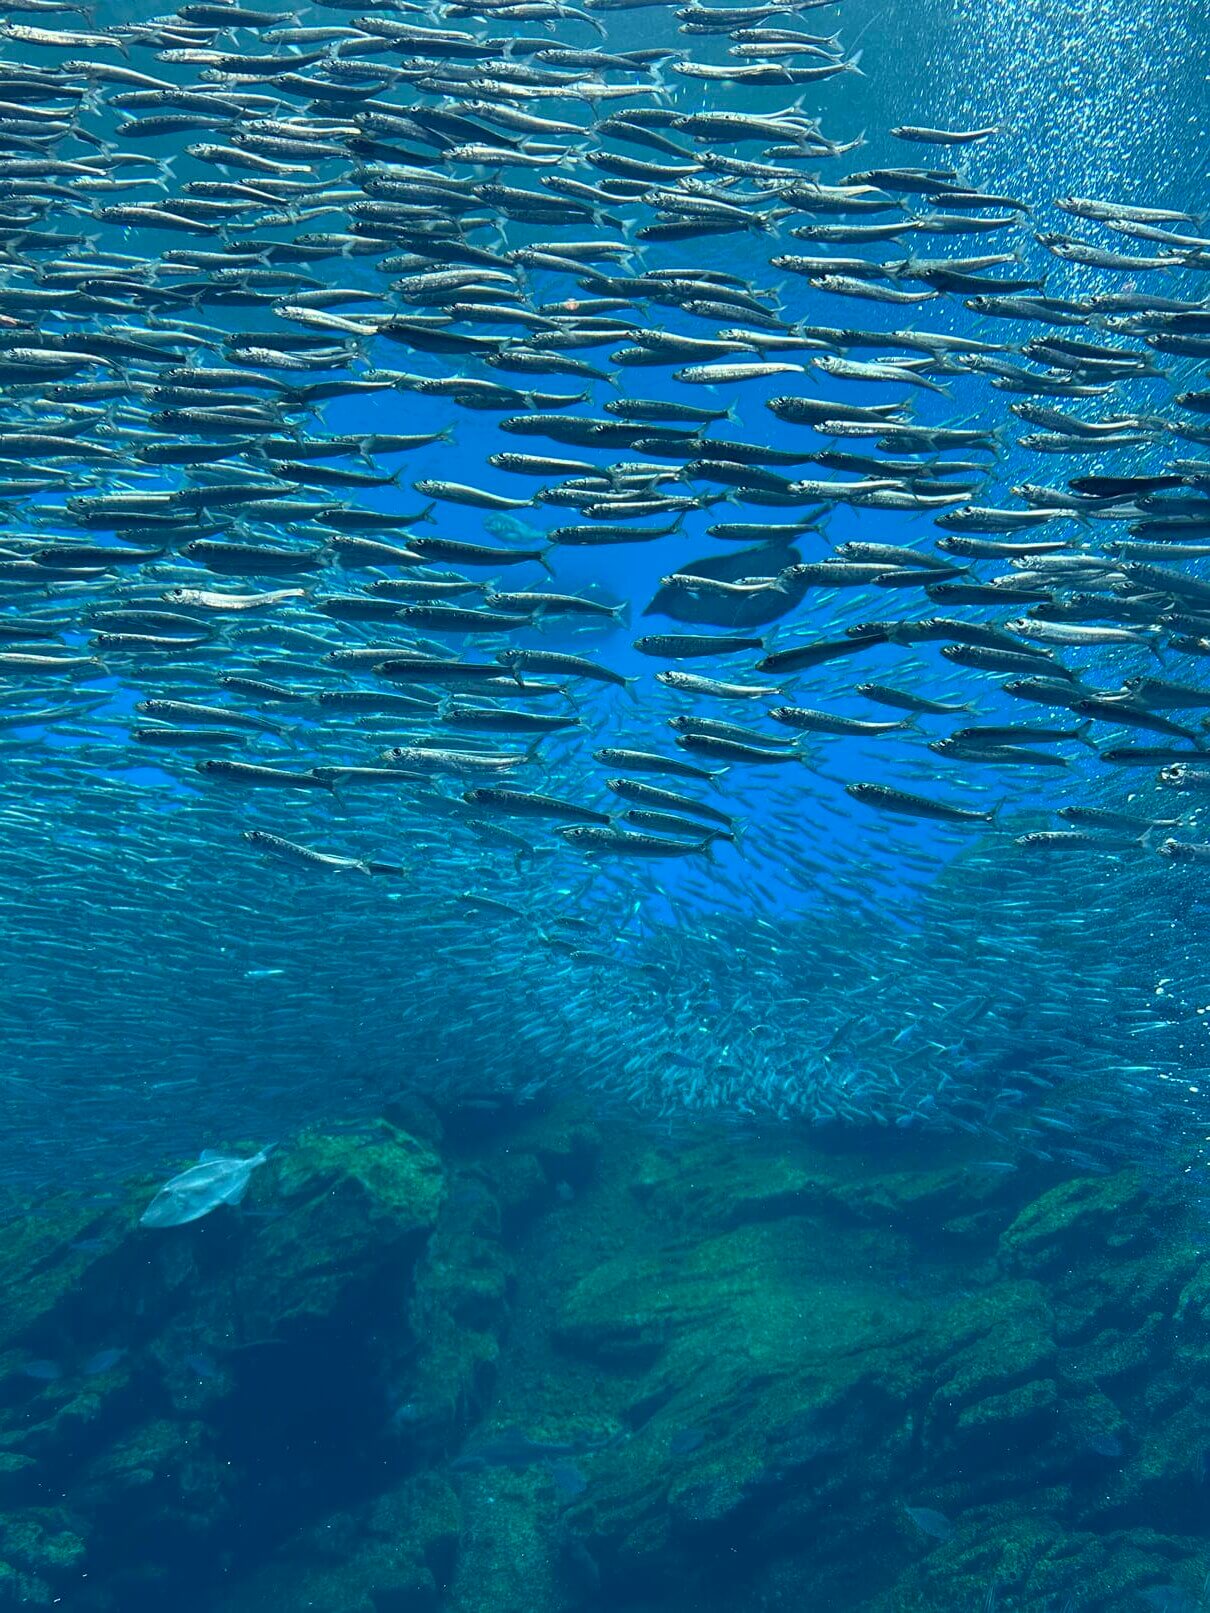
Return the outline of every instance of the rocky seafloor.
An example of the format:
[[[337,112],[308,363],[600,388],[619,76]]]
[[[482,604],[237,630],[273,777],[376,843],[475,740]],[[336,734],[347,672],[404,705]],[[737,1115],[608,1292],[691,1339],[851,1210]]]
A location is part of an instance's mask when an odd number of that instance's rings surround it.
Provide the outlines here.
[[[137,1224],[159,1180],[139,1181],[105,1199],[55,1198],[5,1227],[0,1242],[0,1606],[102,1613],[654,1613],[665,1608],[772,1613],[958,1613],[990,1609],[1179,1613],[1199,1607],[1210,1562],[1210,1275],[1192,1178],[1139,1167],[1070,1179],[889,1143],[876,1155],[783,1131],[752,1137],[710,1127],[668,1131],[575,1109],[446,1115],[409,1100],[378,1124],[295,1139],[256,1172],[245,1204],[169,1230]]]

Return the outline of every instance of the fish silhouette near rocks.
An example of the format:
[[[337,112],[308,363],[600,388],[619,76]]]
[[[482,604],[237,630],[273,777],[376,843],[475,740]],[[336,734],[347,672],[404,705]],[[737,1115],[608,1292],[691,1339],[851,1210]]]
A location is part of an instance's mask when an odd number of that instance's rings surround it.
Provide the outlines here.
[[[140,1218],[140,1224],[147,1227],[164,1228],[183,1225],[199,1219],[224,1204],[237,1205],[246,1192],[253,1171],[267,1160],[270,1151],[267,1147],[248,1159],[206,1151],[200,1157],[198,1163],[171,1179],[161,1188]]]

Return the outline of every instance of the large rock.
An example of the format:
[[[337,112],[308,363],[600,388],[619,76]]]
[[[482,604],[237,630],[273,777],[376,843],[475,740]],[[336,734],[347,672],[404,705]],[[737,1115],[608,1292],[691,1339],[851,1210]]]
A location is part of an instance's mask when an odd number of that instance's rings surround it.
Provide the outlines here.
[[[0,1255],[0,1603],[81,1613],[152,1613],[169,1604],[212,1613],[658,1613],[674,1604],[707,1613],[942,1613],[994,1604],[1004,1613],[1077,1605],[1115,1613],[1193,1607],[1210,1561],[1203,1502],[1210,1465],[1210,1294],[1197,1229],[1155,1181],[1132,1170],[1059,1182],[889,1138],[869,1158],[798,1135],[735,1138],[703,1125],[667,1137],[572,1106],[495,1114],[414,1112],[415,1132],[390,1124],[298,1138],[256,1172],[245,1207],[155,1232],[137,1222],[157,1183],[137,1182],[102,1207],[59,1199],[14,1229]]]

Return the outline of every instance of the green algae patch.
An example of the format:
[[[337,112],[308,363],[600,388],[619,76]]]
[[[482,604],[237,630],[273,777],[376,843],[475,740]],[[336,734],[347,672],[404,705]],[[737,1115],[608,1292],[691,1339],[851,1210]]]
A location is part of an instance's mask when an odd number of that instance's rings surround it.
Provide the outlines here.
[[[1115,1255],[1155,1240],[1155,1227],[1149,1218],[1146,1190],[1137,1172],[1125,1171],[1109,1177],[1083,1177],[1057,1185],[1025,1207],[1006,1230],[1002,1240],[1002,1253],[1016,1267],[1031,1274],[1061,1274],[1086,1265],[1098,1255]]]
[[[456,1557],[461,1519],[459,1501],[449,1484],[436,1475],[422,1474],[388,1488],[372,1502],[349,1510],[329,1514],[291,1540],[221,1601],[221,1613],[282,1613],[315,1608],[325,1613],[435,1613],[446,1604],[449,1577]]]
[[[342,1306],[351,1289],[394,1268],[402,1282],[435,1223],[445,1191],[442,1162],[429,1146],[384,1125],[368,1136],[332,1137],[309,1133],[285,1153],[248,1198],[251,1212],[264,1211],[264,1219],[254,1222],[246,1259],[239,1264],[241,1300],[248,1326],[278,1327],[293,1323],[320,1322]]]
[[[257,1171],[245,1204],[166,1230],[137,1224],[156,1184],[140,1180],[101,1212],[57,1203],[22,1227],[0,1256],[8,1277],[0,1351],[0,1598],[42,1610],[74,1599],[82,1613],[137,1613],[172,1602],[214,1613],[590,1613],[691,1605],[700,1613],[944,1613],[993,1605],[1002,1613],[1091,1603],[1104,1613],[1139,1613],[1146,1592],[1197,1591],[1210,1561],[1203,1521],[1210,1399],[1201,1368],[1210,1347],[1210,1292],[1194,1229],[1134,1171],[1056,1183],[929,1154],[913,1172],[901,1147],[883,1148],[880,1166],[800,1138],[743,1140],[702,1125],[672,1138],[621,1122],[606,1131],[575,1106],[516,1114],[504,1125],[375,1126],[304,1134]]]
[[[145,1200],[140,1186],[126,1191],[120,1204],[99,1212],[95,1204],[78,1202],[62,1195],[22,1217],[7,1223],[0,1238],[0,1345],[24,1338],[54,1338],[56,1328],[73,1338],[80,1313],[94,1287],[128,1259],[129,1227]]]

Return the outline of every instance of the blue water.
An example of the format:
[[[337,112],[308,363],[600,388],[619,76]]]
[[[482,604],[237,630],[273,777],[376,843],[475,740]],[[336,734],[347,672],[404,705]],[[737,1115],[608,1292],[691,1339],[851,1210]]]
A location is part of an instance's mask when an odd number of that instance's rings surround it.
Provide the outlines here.
[[[616,620],[566,619],[471,638],[323,615],[321,602],[409,572],[337,561],[296,577],[221,575],[179,552],[82,580],[0,579],[0,627],[49,620],[59,652],[98,659],[68,674],[6,666],[0,700],[4,1067],[0,1068],[0,1607],[191,1613],[654,1613],[662,1611],[1193,1613],[1207,1604],[1205,1193],[1206,863],[1158,854],[1168,838],[1205,851],[1207,793],[1099,752],[1161,737],[1104,723],[1048,749],[1065,767],[987,766],[928,749],[962,724],[1076,723],[941,655],[942,642],[889,643],[782,678],[757,661],[873,620],[1003,623],[1029,607],[936,604],[916,588],[815,586],[744,651],[679,663],[638,649],[640,635],[749,631],[651,611],[664,578],[739,550],[706,529],[811,515],[736,498],[688,510],[676,534],[465,574],[498,589],[555,589],[618,607]],[[1103,322],[1069,329],[981,317],[954,294],[902,308],[827,293],[768,261],[777,253],[942,257],[1011,251],[1054,299],[1133,290],[1205,298],[1205,267],[1119,275],[1059,261],[1033,235],[1057,230],[1115,252],[1163,251],[1056,208],[1070,194],[1207,218],[1207,19],[1194,3],[846,0],[771,21],[842,40],[861,68],[817,86],[724,85],[659,69],[666,91],[601,105],[780,113],[796,102],[852,153],[819,161],[817,178],[920,162],[1029,205],[1012,230],[850,247],[798,241],[781,229],[649,245],[605,273],[725,269],[792,327],[932,331],[1018,346],[1039,335],[1119,342]],[[616,341],[574,351],[614,380],[516,373],[365,336],[352,365],[586,395],[579,416],[630,396],[732,411],[705,435],[801,454],[879,449],[783,422],[766,404],[792,394],[865,405],[909,394],[913,424],[995,433],[986,473],[970,503],[1024,508],[1013,488],[1206,460],[1204,416],[1172,399],[1205,386],[1206,357],[1161,355],[1165,377],[1121,380],[1104,399],[1032,398],[1078,414],[1157,414],[1189,431],[1079,458],[1030,452],[1010,394],[958,366],[929,373],[945,392],[829,378],[798,350],[768,355],[805,368],[723,388],[684,384],[665,367],[614,365]],[[548,823],[467,811],[463,791],[500,782],[620,815],[605,746],[718,765],[673,743],[686,714],[799,740],[776,764],[732,760],[713,782],[635,773],[731,819],[731,835],[658,861],[588,855]],[[482,662],[508,646],[582,655],[626,684],[558,675],[565,692],[515,702],[580,721],[536,741],[322,708],[318,690],[405,690],[323,660],[334,649],[425,641]],[[299,416],[303,434],[444,433],[437,442],[372,462],[393,484],[296,494],[395,516],[429,504],[413,483],[447,480],[518,499],[554,482],[490,466],[503,451],[610,463],[654,456],[507,432],[505,418],[401,385]],[[67,497],[176,489],[204,475],[138,462],[153,403],[132,391],[87,432],[123,461],[62,463],[63,487],[4,494],[6,562],[50,541],[114,541],[72,519]],[[85,236],[65,257],[219,249],[215,238],[92,219],[94,203],[165,202],[221,172],[181,152],[207,129],[128,145],[171,161],[162,185],[49,203],[34,225]],[[511,754],[516,770],[293,790],[247,788],[197,771],[202,756],[287,768],[372,766],[384,749],[421,743]],[[230,616],[194,606],[207,638],[187,651],[96,647],[103,609],[159,609],[174,586],[241,593],[298,586],[304,595]],[[866,541],[937,555],[933,515],[836,503],[790,545],[750,549],[754,577]],[[550,43],[629,52],[665,44],[701,63],[734,65],[727,36],[684,36],[665,7],[552,24]],[[438,499],[413,535],[542,550],[580,511],[542,500],[503,515]],[[155,749],[135,737],[147,698],[203,702],[279,724],[226,749]],[[1154,676],[1207,688],[1206,661],[1161,639],[1057,652],[1095,690]],[[793,735],[767,712],[790,703],[866,721],[903,715],[857,692],[872,682],[969,708],[876,736]],[[209,333],[215,364],[226,333],[299,331],[268,305],[160,307],[146,326]],[[3,61],[42,69],[87,55],[192,84],[204,65],[15,37]],[[335,311],[410,313],[370,255],[299,264],[323,286],[375,292]],[[1140,824],[1073,851],[1022,840],[1069,827],[1062,808],[1124,813]],[[873,784],[989,816],[956,824],[885,814],[852,796]],[[656,679],[668,667],[781,690],[759,700],[692,697]],[[64,308],[31,319],[50,338],[142,320],[141,310]],[[492,248],[617,235],[593,222],[475,231]],[[7,382],[0,427],[49,430],[53,393]],[[571,311],[594,290],[540,268],[521,281],[528,305]],[[94,15],[13,12],[17,26],[98,30],[150,17],[103,7]],[[720,324],[653,301],[613,316],[702,338]],[[122,147],[114,84],[94,84],[81,105],[97,140]],[[424,24],[533,39],[542,18],[466,19],[453,8]],[[904,144],[897,124],[998,130],[970,148]],[[219,684],[230,673],[288,684],[307,701],[257,704]],[[577,125],[572,148],[596,148],[587,110],[568,98],[516,103]],[[11,248],[0,290],[36,285],[46,249]],[[252,830],[355,865],[341,869],[266,856]],[[195,1216],[173,1210],[204,1150],[220,1160]],[[1093,554],[1111,534],[1093,519],[1038,529]],[[342,230],[341,198],[326,212],[257,233]],[[223,539],[310,544],[268,519]],[[847,480],[806,458],[786,476]],[[315,9],[302,22],[345,25],[356,13]],[[656,492],[724,493],[687,477]]]
[[[578,967],[457,901],[475,889],[544,920],[555,903],[588,904],[593,958],[623,962],[670,927],[707,944],[715,923],[853,922],[910,934],[943,866],[972,843],[971,832],[886,818],[853,804],[842,787],[856,779],[942,793],[1024,830],[1052,823],[1057,806],[1094,800],[1162,813],[1170,800],[1135,769],[1123,774],[1068,746],[1069,772],[939,767],[920,742],[949,731],[945,719],[922,718],[920,736],[807,740],[808,767],[730,768],[724,791],[743,828],[741,848],[715,844],[716,865],[594,866],[539,834],[532,860],[470,842],[451,825],[358,788],[335,802],[201,787],[186,756],[151,766],[126,739],[136,694],[213,696],[212,668],[200,656],[193,676],[110,659],[111,676],[84,684],[110,696],[85,725],[10,731],[23,791],[10,833],[33,878],[12,906],[16,1095],[28,1143],[54,1176],[64,1162],[58,1128],[45,1126],[44,1104],[59,1111],[59,1082],[84,1098],[70,1143],[88,1155],[202,1146],[215,1135],[275,1132],[313,1113],[353,1112],[394,1082],[471,1079],[508,1092],[518,1037],[534,1047],[518,1061],[536,1083],[579,1078],[547,1067],[546,1027],[526,1010],[530,994],[596,1040],[601,961]],[[897,7],[846,10],[844,36],[862,48],[862,72],[814,89],[810,101],[833,139],[865,133],[866,145],[830,170],[924,158],[883,131],[901,121],[1002,125],[995,139],[953,159],[986,188],[1030,199],[1034,228],[1064,222],[1048,199],[1070,191],[1197,209],[1205,187],[1170,154],[1198,149],[1202,39],[1186,6],[1159,16],[1046,14],[1046,48],[1031,42],[1030,16],[933,7],[905,22]],[[762,519],[761,509],[725,504],[687,516],[681,534],[655,543],[553,551],[554,585],[628,604],[628,620],[612,629],[545,626],[514,641],[587,653],[633,681],[627,693],[585,682],[574,689],[588,729],[547,740],[529,778],[576,799],[611,806],[590,751],[601,743],[667,749],[666,717],[701,707],[655,684],[658,662],[632,648],[639,631],[676,630],[676,622],[642,613],[666,574],[731,548],[704,535],[715,519]],[[485,464],[502,449],[582,456],[579,449],[501,433],[498,416],[405,391],[333,400],[322,417],[330,432],[450,428],[452,439],[407,455],[399,486],[357,495],[385,512],[419,508],[408,482],[451,475],[515,498],[533,483]],[[911,325],[1004,340],[1014,327],[973,318],[954,297],[903,310],[823,294],[767,265],[771,244],[755,234],[644,249],[646,268],[719,261],[778,293],[787,320],[875,329]],[[797,677],[792,698],[849,716],[893,715],[852,693],[858,680],[905,683],[938,699],[973,702],[978,721],[1021,721],[1023,704],[1000,695],[996,678],[951,666],[930,646],[878,649]],[[822,446],[815,432],[778,423],[763,404],[801,383],[796,375],[746,382],[731,395],[675,383],[668,367],[618,371],[631,393],[736,409],[714,432],[808,453]],[[253,826],[305,840],[334,855],[398,857],[414,875],[408,888],[363,890],[262,865],[237,836]],[[1080,881],[1079,937],[1120,970],[1105,944],[1121,912],[1113,884],[1143,868],[1115,856],[1086,867],[1033,859],[1027,906]],[[897,612],[895,590],[812,590],[807,603],[766,632],[768,650]],[[810,561],[852,538],[927,548],[935,534],[927,518],[839,505],[795,546]],[[944,376],[950,397],[911,389],[915,420],[991,425],[1009,418],[983,376]],[[291,746],[256,747],[264,759],[371,760],[290,710]],[[1100,286],[1097,273],[1047,258],[1021,229],[1008,237],[1056,296],[1076,297]],[[1072,462],[1037,460],[1014,448],[1008,431],[984,502]],[[1146,860],[1145,910],[1160,930],[1189,900],[1184,877]],[[1104,685],[1155,666],[1141,649],[1070,653]],[[440,504],[424,534],[496,541],[484,512]],[[686,1084],[659,1063],[663,1014],[641,1035],[658,1048],[642,1077],[676,1106]],[[1029,968],[1012,925],[998,932],[977,868],[967,896],[998,944]],[[372,361],[441,376],[451,362],[378,342]],[[652,36],[653,13],[610,18],[610,46],[633,49]],[[1133,945],[1124,972],[1145,1011],[1161,972]],[[773,109],[790,100],[780,89],[719,90],[720,105]],[[925,255],[995,249],[1001,237],[922,237]],[[861,403],[886,394],[810,373],[811,393]],[[1104,459],[1081,455],[1074,468],[1153,468],[1163,448]],[[320,265],[332,284],[375,285],[365,259]],[[576,513],[535,504],[513,531],[544,533]],[[1133,408],[1160,408],[1166,385],[1143,381],[1120,388]],[[316,650],[282,648],[282,665],[314,683]],[[256,326],[260,310],[206,309],[221,329]],[[566,278],[533,274],[535,302],[564,296]],[[511,567],[501,586],[544,586],[542,571]],[[745,680],[751,660],[733,656],[704,670]],[[1196,293],[1196,276],[1162,275],[1165,293]],[[668,328],[701,334],[701,323],[663,307]],[[421,966],[402,1017],[393,993]],[[373,628],[343,627],[341,642],[382,638]],[[588,413],[616,394],[589,381]],[[578,379],[547,376],[534,384],[574,392]],[[748,702],[719,712],[759,727]],[[119,253],[138,245],[128,229],[104,243]],[[154,594],[154,570],[125,593]],[[137,487],[172,484],[142,471]],[[544,232],[514,226],[520,242]]]

